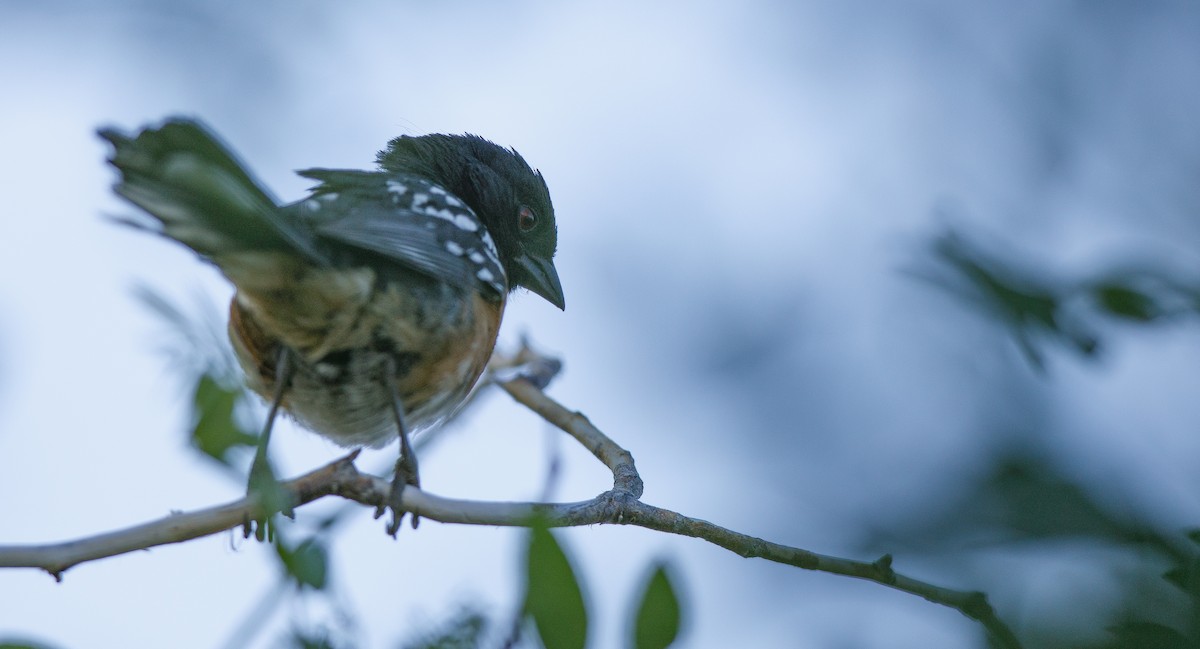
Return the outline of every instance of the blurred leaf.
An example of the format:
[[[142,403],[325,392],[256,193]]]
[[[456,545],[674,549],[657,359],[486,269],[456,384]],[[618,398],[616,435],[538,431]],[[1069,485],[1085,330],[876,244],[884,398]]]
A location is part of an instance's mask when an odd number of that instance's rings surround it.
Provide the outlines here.
[[[997,516],[996,522],[1013,531],[1037,538],[1077,535],[1117,537],[1126,535],[1127,522],[1115,519],[1110,513],[1099,507],[1091,495],[1073,483],[1063,479],[1056,471],[1039,462],[1025,459],[1016,459],[999,465],[993,475],[980,486],[980,501]]]
[[[0,649],[55,649],[54,646],[30,640],[6,639],[0,639]]]
[[[1084,313],[1100,312],[1133,322],[1145,324],[1175,316],[1200,313],[1200,280],[1193,276],[1182,278],[1154,267],[1128,267],[1121,270],[1098,273],[1093,278],[1073,281],[1054,281],[1045,270],[987,253],[950,229],[933,239],[930,252],[936,266],[912,271],[913,275],[931,282],[997,319],[1010,329],[1022,352],[1036,369],[1044,366],[1042,354],[1034,344],[1039,335],[1070,347],[1090,358],[1100,350],[1100,342],[1083,322]]]
[[[294,548],[290,548],[285,541],[280,538],[275,543],[276,551],[287,574],[296,581],[299,585],[321,590],[325,588],[327,581],[328,559],[326,548],[318,541],[312,538],[306,540]]]
[[[1186,592],[1191,592],[1193,588],[1192,581],[1192,575],[1188,569],[1181,567],[1175,567],[1163,573],[1162,578],[1166,581],[1176,586],[1180,589]]]
[[[1117,514],[1100,504],[1092,493],[1063,476],[1056,467],[1036,457],[1021,455],[996,458],[994,465],[971,484],[961,485],[957,498],[944,509],[925,519],[909,517],[903,529],[878,536],[869,546],[873,551],[892,551],[899,547],[929,551],[934,548],[959,547],[983,542],[1002,543],[1022,539],[1059,539],[1069,537],[1087,537],[1109,542],[1162,551],[1166,556],[1174,556],[1170,545],[1158,530],[1132,513]]]
[[[1153,298],[1128,286],[1115,283],[1109,283],[1095,287],[1094,291],[1097,303],[1110,314],[1120,317],[1142,322],[1148,322],[1158,317],[1161,312]]]
[[[534,525],[530,531],[527,559],[527,589],[524,610],[533,619],[545,649],[583,649],[587,636],[587,615],[581,589],[568,557],[551,532],[543,525]]]
[[[336,649],[349,645],[339,645],[335,643],[328,630],[321,629],[316,631],[311,631],[293,630],[287,641],[289,646],[295,649]]]
[[[1116,638],[1115,647],[1138,649],[1195,649],[1196,645],[1180,632],[1176,630],[1158,623],[1139,621],[1129,621],[1114,626],[1109,629]]]
[[[257,437],[245,431],[238,424],[234,415],[236,406],[243,394],[241,389],[224,387],[216,380],[208,374],[202,374],[197,382],[193,402],[193,419],[196,423],[193,428],[191,439],[193,445],[202,452],[224,464],[229,465],[228,451],[237,446],[251,446],[257,443]]]
[[[1019,268],[1015,263],[1001,261],[973,246],[954,231],[948,231],[935,239],[932,245],[932,255],[937,264],[936,269],[915,271],[915,275],[957,295],[968,303],[1000,321],[1008,327],[1022,352],[1035,368],[1044,369],[1042,355],[1033,343],[1039,335],[1064,343],[1086,356],[1094,356],[1099,349],[1099,341],[1078,322],[1066,315],[1063,305],[1071,292],[1070,288],[1047,278],[1045,272]]]
[[[1064,547],[1062,542],[1078,542],[1080,547],[1101,551],[1104,558],[1092,568],[1109,576],[1119,601],[1114,605],[1111,593],[1081,593],[1062,608],[1028,611],[1020,625],[1032,628],[1045,624],[1062,629],[1057,619],[1068,616],[1091,629],[1109,628],[1113,637],[1098,644],[1063,629],[1037,646],[1058,649],[1121,649],[1200,647],[1176,629],[1200,629],[1200,551],[1175,532],[1161,531],[1133,510],[1115,508],[1066,476],[1052,463],[1031,455],[1019,454],[1000,458],[971,485],[963,485],[960,500],[926,521],[907,517],[908,530],[877,535],[870,545],[871,549],[906,547],[906,553],[919,553],[951,564],[983,545],[1015,552],[1028,547]],[[1195,530],[1187,535],[1200,543],[1200,535]],[[1030,546],[1027,540],[1053,542]]]
[[[679,600],[669,579],[664,565],[660,563],[654,570],[644,587],[637,610],[634,631],[636,649],[665,649],[673,643],[679,632],[681,614]]]
[[[1058,292],[1049,287],[1046,280],[1022,275],[1010,264],[1004,264],[993,259],[976,249],[955,232],[949,231],[933,241],[933,256],[957,274],[940,278],[943,286],[957,289],[962,296],[974,298],[980,306],[991,310],[1013,321],[1036,323],[1052,329],[1055,325],[1055,316],[1060,298]]]
[[[439,629],[431,633],[423,634],[421,638],[401,645],[402,649],[476,649],[483,646],[484,635],[488,625],[488,620],[482,613],[468,608],[461,611],[441,625]]]
[[[1200,606],[1200,556],[1194,553],[1180,552],[1173,557],[1174,566],[1164,572],[1161,576],[1167,582],[1173,585],[1195,600],[1196,605]],[[1200,607],[1196,612],[1200,615]]]

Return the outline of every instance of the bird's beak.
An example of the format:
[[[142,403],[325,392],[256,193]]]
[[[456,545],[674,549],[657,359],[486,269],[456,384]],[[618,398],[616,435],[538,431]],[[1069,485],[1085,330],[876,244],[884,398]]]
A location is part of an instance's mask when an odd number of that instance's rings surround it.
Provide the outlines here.
[[[561,310],[565,310],[565,301],[558,274],[551,260],[544,260],[526,255],[521,255],[514,260],[528,274],[528,280],[522,283],[533,292],[542,297]]]

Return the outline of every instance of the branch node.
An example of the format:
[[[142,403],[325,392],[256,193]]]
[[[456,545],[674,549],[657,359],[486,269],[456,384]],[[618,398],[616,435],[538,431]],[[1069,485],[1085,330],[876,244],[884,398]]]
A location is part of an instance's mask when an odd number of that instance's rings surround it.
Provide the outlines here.
[[[874,570],[877,572],[879,581],[888,584],[895,584],[896,580],[896,575],[892,567],[893,559],[892,555],[885,554],[871,564]]]
[[[638,496],[631,492],[623,489],[615,488],[604,493],[601,497],[603,504],[600,510],[600,521],[615,524],[627,524],[633,522],[631,516],[632,506],[638,502]]]

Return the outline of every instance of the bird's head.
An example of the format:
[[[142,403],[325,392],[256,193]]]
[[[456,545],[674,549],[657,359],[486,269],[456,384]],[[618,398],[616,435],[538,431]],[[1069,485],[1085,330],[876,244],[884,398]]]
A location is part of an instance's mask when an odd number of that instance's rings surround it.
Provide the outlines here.
[[[499,146],[479,136],[434,134],[423,136],[402,136],[389,141],[387,149],[378,153],[378,163],[386,171],[416,173],[427,176],[467,203],[485,225],[495,242],[511,288],[525,287],[563,310],[565,303],[561,285],[553,260],[558,242],[554,212],[547,186],[540,172],[532,169],[516,151]]]

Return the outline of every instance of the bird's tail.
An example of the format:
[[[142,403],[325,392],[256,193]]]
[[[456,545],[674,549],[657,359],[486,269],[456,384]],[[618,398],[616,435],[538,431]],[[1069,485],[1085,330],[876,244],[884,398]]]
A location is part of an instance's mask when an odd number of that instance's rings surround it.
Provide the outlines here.
[[[182,243],[223,267],[222,258],[241,257],[246,253],[278,251],[321,259],[310,232],[285,216],[276,202],[217,138],[198,122],[173,117],[157,128],[146,128],[133,137],[108,128],[99,131],[99,136],[115,146],[109,162],[120,171],[121,177],[114,187],[116,192],[161,222],[163,234]]]

